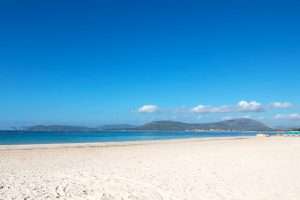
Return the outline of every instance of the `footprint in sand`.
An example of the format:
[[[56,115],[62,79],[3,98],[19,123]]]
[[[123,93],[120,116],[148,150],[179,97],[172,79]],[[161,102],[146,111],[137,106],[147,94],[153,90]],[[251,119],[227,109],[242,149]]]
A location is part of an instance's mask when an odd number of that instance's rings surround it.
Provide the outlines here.
[[[95,199],[106,200],[158,200],[170,199],[165,196],[165,193],[163,197],[161,190],[160,192],[158,188],[125,178],[117,178],[101,179],[96,177],[92,179],[85,177],[84,180],[77,180],[71,179],[65,180],[61,182],[56,182],[56,185],[53,185],[55,193],[51,195],[55,195],[55,199],[62,199],[91,200]]]

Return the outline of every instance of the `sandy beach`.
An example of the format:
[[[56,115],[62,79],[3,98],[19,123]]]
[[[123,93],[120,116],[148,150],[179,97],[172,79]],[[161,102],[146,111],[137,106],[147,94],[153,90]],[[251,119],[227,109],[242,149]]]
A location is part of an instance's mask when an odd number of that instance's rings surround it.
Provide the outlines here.
[[[132,144],[80,146],[54,146],[50,147],[14,149],[12,145],[9,149],[1,148],[0,153],[0,200],[42,200],[46,199],[99,200],[154,200],[158,199],[187,200],[241,200],[296,200],[300,199],[300,138],[276,137],[268,138],[225,139],[200,140],[202,139],[188,140],[162,141],[136,143]]]

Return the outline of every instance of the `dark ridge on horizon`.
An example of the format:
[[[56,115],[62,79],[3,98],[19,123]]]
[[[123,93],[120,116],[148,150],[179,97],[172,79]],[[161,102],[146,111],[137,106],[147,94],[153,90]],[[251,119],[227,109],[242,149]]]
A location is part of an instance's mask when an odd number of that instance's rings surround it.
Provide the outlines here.
[[[264,124],[256,120],[245,118],[240,118],[238,119],[226,120],[218,122],[206,123],[188,123],[173,121],[157,121],[151,122],[139,127],[137,127],[137,129],[142,130],[227,130],[248,131],[262,131],[271,130],[271,128]]]
[[[240,118],[238,119],[226,120],[218,122],[206,123],[190,123],[175,121],[164,120],[158,121],[154,121],[140,126],[136,126],[127,124],[119,124],[105,125],[98,127],[94,128],[81,126],[54,125],[41,125],[26,127],[21,131],[33,131],[40,132],[38,131],[53,132],[86,132],[109,131],[181,131],[192,130],[190,131],[197,130],[220,130],[251,131],[267,131],[273,129],[262,123],[256,120],[245,118]]]

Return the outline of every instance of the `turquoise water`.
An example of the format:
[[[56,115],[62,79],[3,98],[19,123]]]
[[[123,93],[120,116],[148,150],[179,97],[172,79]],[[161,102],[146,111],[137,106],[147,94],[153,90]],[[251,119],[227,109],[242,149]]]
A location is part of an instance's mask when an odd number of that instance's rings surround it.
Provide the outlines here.
[[[31,132],[9,131],[0,131],[0,145],[28,144],[48,144],[71,143],[79,143],[102,142],[112,142],[133,141],[156,140],[178,139],[189,138],[195,138],[218,137],[226,137],[249,136],[254,136],[257,134],[254,132],[171,132],[173,131],[165,132],[95,132],[55,132]]]

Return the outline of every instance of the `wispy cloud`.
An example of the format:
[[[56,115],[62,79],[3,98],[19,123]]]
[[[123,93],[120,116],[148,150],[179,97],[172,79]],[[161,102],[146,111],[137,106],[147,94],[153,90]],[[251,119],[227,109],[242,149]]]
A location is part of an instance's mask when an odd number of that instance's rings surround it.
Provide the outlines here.
[[[246,101],[242,100],[244,101],[240,101],[237,106],[237,111],[242,112],[261,112],[265,110],[262,104],[256,101]]]
[[[195,107],[190,110],[194,113],[227,113],[232,111],[230,107],[229,106],[225,106],[215,107],[203,105],[199,105]]]
[[[203,105],[201,104],[191,109],[192,112],[195,113],[221,113],[240,112],[261,112],[265,111],[265,109],[262,104],[256,101],[243,101],[245,100],[238,102],[237,105],[233,106],[224,105],[222,106],[213,106]]]
[[[285,109],[293,107],[293,104],[289,102],[275,102],[271,103],[271,108],[281,109]]]
[[[281,120],[288,120],[297,121],[299,120],[300,122],[300,114],[296,113],[292,113],[294,114],[278,114],[274,116],[274,119]]]
[[[191,108],[185,106],[177,108],[171,109],[162,109],[158,106],[153,104],[148,104],[141,106],[138,110],[139,113],[155,113],[160,112],[158,113],[173,114],[188,114],[192,113],[197,114],[206,114],[221,113],[219,114],[226,113],[232,113],[229,115],[236,113],[244,113],[246,116],[251,113],[256,113],[268,111],[272,109],[287,109],[293,107],[293,104],[289,102],[275,102],[267,104],[263,104],[259,102],[254,100],[250,101],[242,100],[237,103],[232,105],[224,105],[216,106],[201,104]],[[297,119],[297,114],[286,115],[278,115],[273,118],[280,119]]]
[[[159,111],[159,107],[156,105],[145,105],[141,106],[138,110],[139,113],[154,113]]]

